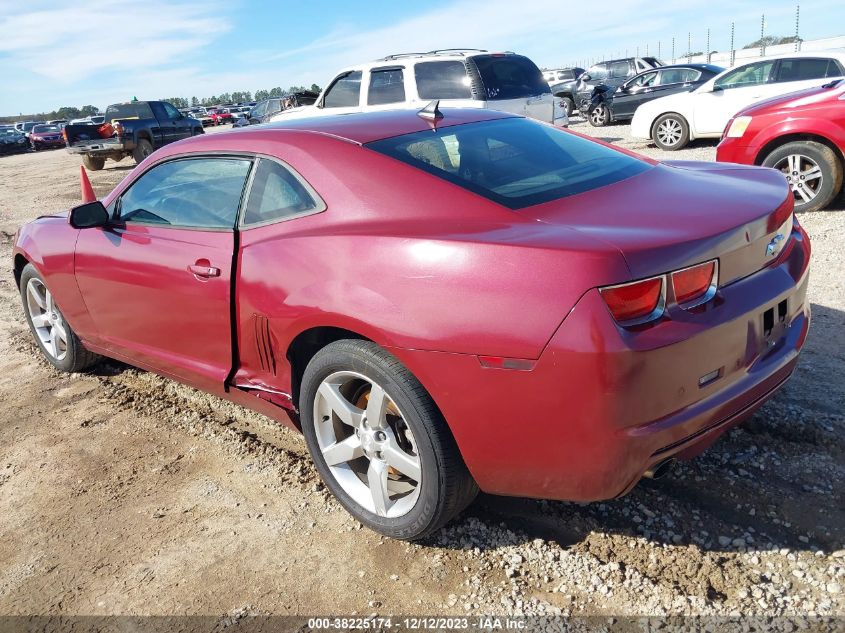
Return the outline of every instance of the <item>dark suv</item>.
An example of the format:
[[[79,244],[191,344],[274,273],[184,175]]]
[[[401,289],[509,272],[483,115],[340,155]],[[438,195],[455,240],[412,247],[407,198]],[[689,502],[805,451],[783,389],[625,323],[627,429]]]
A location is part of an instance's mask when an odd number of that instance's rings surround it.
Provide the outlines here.
[[[605,61],[593,65],[589,68],[574,81],[564,82],[551,86],[552,94],[561,98],[570,115],[576,108],[580,108],[582,102],[590,99],[594,88],[600,84],[616,88],[628,79],[644,71],[663,66],[663,62],[655,57],[631,57],[621,59]]]

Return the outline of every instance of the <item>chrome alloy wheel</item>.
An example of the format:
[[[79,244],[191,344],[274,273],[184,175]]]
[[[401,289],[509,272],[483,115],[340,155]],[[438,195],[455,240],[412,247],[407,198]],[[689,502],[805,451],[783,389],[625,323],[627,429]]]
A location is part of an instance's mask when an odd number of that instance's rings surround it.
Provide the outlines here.
[[[816,162],[807,156],[796,154],[790,154],[779,161],[774,167],[784,173],[795,197],[799,200],[799,204],[804,204],[813,200],[821,189],[823,182],[823,176],[821,168]]]
[[[421,490],[422,469],[415,439],[404,417],[393,400],[379,384],[361,374],[349,371],[338,371],[325,378],[319,386],[314,402],[314,420],[316,437],[322,456],[335,480],[355,502],[368,511],[382,517],[395,518],[407,514],[417,502]]]
[[[36,278],[32,278],[27,282],[26,293],[26,306],[35,332],[48,354],[57,360],[63,360],[67,353],[67,331],[61,314],[54,302],[51,294],[42,281]]]
[[[661,122],[657,128],[656,134],[661,143],[667,146],[672,146],[678,143],[682,136],[682,127],[680,122],[675,119],[670,118]]]
[[[606,106],[602,104],[598,104],[589,114],[591,121],[595,126],[599,127],[605,125],[606,111]]]

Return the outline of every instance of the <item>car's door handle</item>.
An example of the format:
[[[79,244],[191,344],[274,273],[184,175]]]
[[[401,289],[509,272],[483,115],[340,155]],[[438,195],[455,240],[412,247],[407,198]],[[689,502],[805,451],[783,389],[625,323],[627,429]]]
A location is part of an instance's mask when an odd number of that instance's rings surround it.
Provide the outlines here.
[[[195,264],[187,266],[187,270],[199,278],[219,277],[221,272],[219,268],[211,266],[206,262],[198,262]]]

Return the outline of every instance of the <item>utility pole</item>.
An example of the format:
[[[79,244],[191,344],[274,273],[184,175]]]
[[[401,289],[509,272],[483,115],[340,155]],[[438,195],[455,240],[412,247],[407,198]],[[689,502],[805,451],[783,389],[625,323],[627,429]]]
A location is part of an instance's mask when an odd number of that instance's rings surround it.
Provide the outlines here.
[[[761,21],[760,49],[760,56],[764,58],[766,49],[764,38],[765,36],[765,14],[762,14]]]
[[[800,48],[799,28],[800,16],[800,4],[796,4],[795,27],[795,32],[794,51],[798,52]]]
[[[691,32],[688,31],[688,45],[687,58],[687,62],[690,63],[691,61]]]
[[[730,66],[733,67],[735,62],[735,49],[734,45],[735,33],[735,24],[733,21],[731,24],[731,42],[730,47],[731,51],[730,58]]]
[[[673,63],[674,65],[675,57],[675,39],[673,36],[672,41],[672,56],[671,63]]]
[[[706,57],[707,63],[711,63],[711,57],[710,34],[710,30],[708,27],[707,31],[706,44]]]

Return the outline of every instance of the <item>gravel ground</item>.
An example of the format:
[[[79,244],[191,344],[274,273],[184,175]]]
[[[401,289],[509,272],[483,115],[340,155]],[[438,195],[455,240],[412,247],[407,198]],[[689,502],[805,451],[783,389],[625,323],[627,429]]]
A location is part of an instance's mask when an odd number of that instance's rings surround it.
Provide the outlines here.
[[[26,327],[11,274],[0,280],[0,556],[0,614],[318,614],[335,613],[659,615],[665,614],[845,615],[845,499],[845,379],[844,203],[840,198],[834,210],[801,217],[814,243],[811,298],[814,321],[804,354],[792,381],[746,424],[734,430],[698,459],[681,464],[670,479],[643,482],[624,499],[588,505],[483,496],[460,517],[426,543],[410,545],[381,538],[353,521],[325,491],[311,465],[302,439],[263,417],[152,374],[109,361],[90,374],[62,376],[39,359]],[[0,158],[0,256],[10,263],[11,239],[19,223],[78,201],[78,159],[59,151]],[[671,155],[630,139],[627,125],[595,129],[575,119],[572,128],[658,158],[714,160],[714,143],[700,143]],[[103,196],[132,166],[110,163],[108,169],[91,174],[95,191]]]

